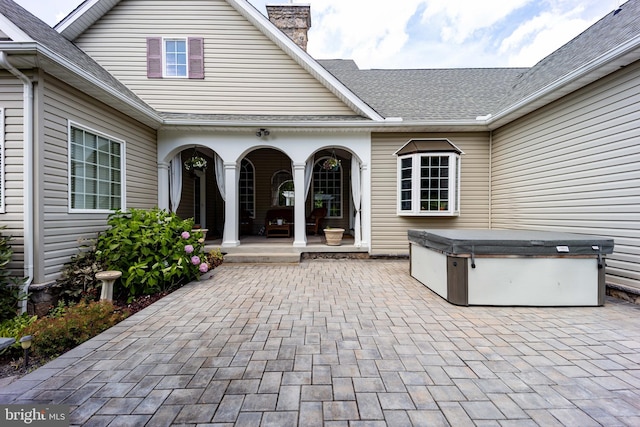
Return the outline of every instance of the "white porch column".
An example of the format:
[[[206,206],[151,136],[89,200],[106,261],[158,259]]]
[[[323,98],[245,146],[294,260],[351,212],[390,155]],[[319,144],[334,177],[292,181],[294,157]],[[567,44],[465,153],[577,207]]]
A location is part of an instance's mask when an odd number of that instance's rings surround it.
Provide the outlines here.
[[[169,163],[165,162],[158,162],[157,169],[158,167],[158,208],[166,210],[170,210],[170,206],[169,197],[170,194],[169,183],[170,178],[169,173]]]
[[[361,238],[360,245],[369,248],[369,252],[371,248],[371,175],[369,167],[367,163],[361,163],[361,187],[362,195],[360,216],[361,218]]]
[[[238,207],[238,198],[239,194],[238,187],[238,178],[237,176],[238,170],[236,162],[224,162],[225,186],[225,219],[224,226],[222,247],[235,247],[240,245],[238,237],[238,224],[239,220]]]
[[[295,199],[294,220],[294,238],[293,247],[306,247],[307,243],[306,232],[305,199],[305,162],[293,162],[294,178],[294,195]]]

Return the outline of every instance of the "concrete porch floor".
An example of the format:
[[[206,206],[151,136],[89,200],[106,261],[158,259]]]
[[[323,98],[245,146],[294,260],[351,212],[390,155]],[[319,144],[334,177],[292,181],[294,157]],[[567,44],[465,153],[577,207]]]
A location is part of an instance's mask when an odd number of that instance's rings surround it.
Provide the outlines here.
[[[240,245],[236,247],[227,247],[221,248],[222,239],[206,240],[206,251],[220,247],[225,256],[225,262],[238,263],[295,263],[299,262],[303,253],[316,254],[368,254],[369,247],[355,247],[353,236],[345,235],[340,246],[330,246],[325,243],[324,235],[307,235],[307,247],[293,247],[293,237],[270,237],[251,235],[247,236],[240,236]]]

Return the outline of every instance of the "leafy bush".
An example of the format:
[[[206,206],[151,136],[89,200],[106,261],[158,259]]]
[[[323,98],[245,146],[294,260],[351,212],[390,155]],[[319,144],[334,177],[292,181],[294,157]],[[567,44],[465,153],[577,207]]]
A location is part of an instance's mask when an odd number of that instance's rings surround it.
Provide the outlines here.
[[[172,287],[186,283],[198,277],[200,273],[208,271],[208,266],[203,261],[204,236],[201,231],[192,232],[193,219],[183,220],[172,213],[156,208],[148,211],[131,208],[128,212],[117,211],[109,216],[108,224],[111,228],[100,234],[96,246],[97,261],[104,264],[108,270],[118,270],[122,272],[120,283],[124,288],[128,301],[140,295],[145,295],[166,291]],[[113,290],[116,294],[121,290],[117,287]]]
[[[127,313],[117,310],[111,302],[103,301],[88,303],[84,301],[66,308],[64,314],[58,317],[44,317],[38,319],[23,331],[23,335],[33,335],[33,352],[35,356],[40,357],[57,356],[99,334],[127,317]]]
[[[94,301],[98,299],[100,286],[100,282],[95,278],[95,274],[106,269],[103,264],[98,261],[96,256],[95,247],[91,245],[83,245],[78,255],[73,256],[69,262],[64,265],[61,278],[57,279],[55,286],[58,291],[59,297],[66,302],[77,302],[83,299],[87,301]]]
[[[25,313],[23,314],[0,322],[0,337],[15,338],[16,343],[12,346],[0,351],[0,354],[4,355],[8,352],[14,352],[16,350],[21,348],[19,341],[20,338],[25,335],[24,330],[30,325],[36,321],[37,316],[30,316]]]
[[[213,249],[208,252],[206,256],[206,261],[209,266],[210,269],[213,269],[217,267],[222,264],[223,260],[223,255],[220,249],[218,247],[217,249]]]
[[[15,317],[18,311],[18,303],[28,297],[22,294],[22,285],[26,280],[18,278],[11,277],[11,273],[7,268],[8,263],[11,261],[13,254],[10,244],[11,237],[0,235],[0,322]]]

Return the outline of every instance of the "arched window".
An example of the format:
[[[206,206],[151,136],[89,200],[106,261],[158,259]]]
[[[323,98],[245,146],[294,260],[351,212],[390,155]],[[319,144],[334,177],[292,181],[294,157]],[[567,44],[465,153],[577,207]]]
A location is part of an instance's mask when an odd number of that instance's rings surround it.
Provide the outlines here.
[[[253,164],[245,158],[241,160],[239,186],[239,204],[241,212],[248,212],[251,218],[255,218],[255,170]]]
[[[294,206],[294,184],[292,174],[288,171],[282,170],[274,173],[272,180],[272,206]]]
[[[317,160],[314,166],[313,181],[313,196],[314,208],[323,207],[327,208],[327,217],[332,218],[341,218],[343,214],[342,203],[342,168],[340,162],[334,157],[324,157]]]

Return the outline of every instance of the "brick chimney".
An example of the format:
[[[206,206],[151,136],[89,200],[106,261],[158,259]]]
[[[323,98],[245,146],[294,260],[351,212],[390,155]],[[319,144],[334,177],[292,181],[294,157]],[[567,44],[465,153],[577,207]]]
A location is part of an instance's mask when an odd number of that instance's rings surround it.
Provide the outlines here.
[[[308,31],[311,26],[310,4],[294,4],[266,5],[269,20],[282,31],[299,46],[306,51],[308,38]]]

